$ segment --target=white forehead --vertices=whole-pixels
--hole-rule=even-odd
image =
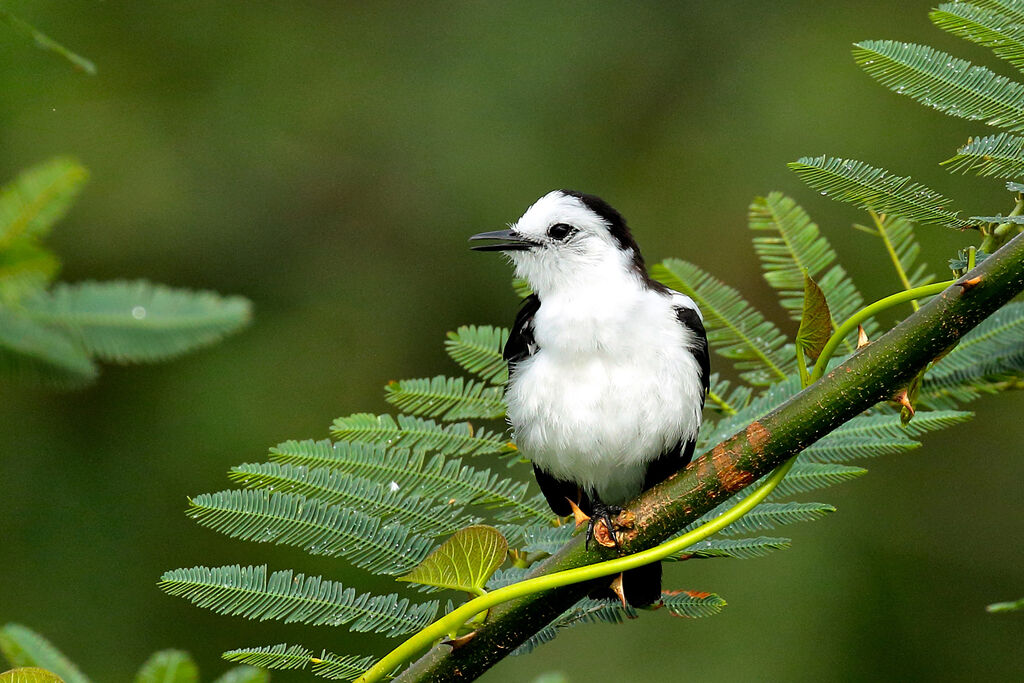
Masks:
[[[608,227],[604,220],[587,207],[577,198],[555,190],[538,199],[513,226],[514,230],[522,234],[544,234],[551,225],[564,223],[581,230],[592,232],[606,232]]]

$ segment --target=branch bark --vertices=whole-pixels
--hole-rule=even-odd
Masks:
[[[636,552],[656,545],[704,513],[788,460],[791,456],[880,401],[891,397],[927,364],[1024,289],[1024,234],[1017,236],[959,281],[964,282],[980,278],[974,286],[951,286],[883,336],[869,344],[820,380],[694,461],[686,469],[641,495],[622,515],[633,515],[633,528],[619,535],[623,554]],[[577,584],[530,596],[495,607],[474,638],[457,649],[438,644],[396,679],[405,683],[464,681],[474,680],[589,592],[590,584]],[[588,551],[579,536],[531,572],[532,576],[573,568],[614,557],[615,553],[596,545]]]

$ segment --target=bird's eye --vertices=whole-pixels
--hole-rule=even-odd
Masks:
[[[547,235],[553,239],[561,241],[566,239],[578,230],[564,223],[559,223],[553,225],[548,228]]]

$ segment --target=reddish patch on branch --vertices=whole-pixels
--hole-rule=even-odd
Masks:
[[[763,456],[764,447],[770,437],[770,433],[759,421],[755,421],[748,426],[745,431],[748,440],[754,453],[758,456]]]
[[[738,490],[752,483],[755,478],[751,473],[736,469],[734,456],[731,452],[723,448],[716,447],[712,452],[711,457],[714,465],[710,468],[716,476],[720,485],[725,491],[730,493]]]

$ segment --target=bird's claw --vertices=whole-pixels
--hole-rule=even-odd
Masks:
[[[613,518],[623,511],[622,507],[594,502],[593,513],[590,518],[585,546],[589,549],[589,543],[592,538],[600,545],[606,547],[618,547],[619,543],[615,533]]]

